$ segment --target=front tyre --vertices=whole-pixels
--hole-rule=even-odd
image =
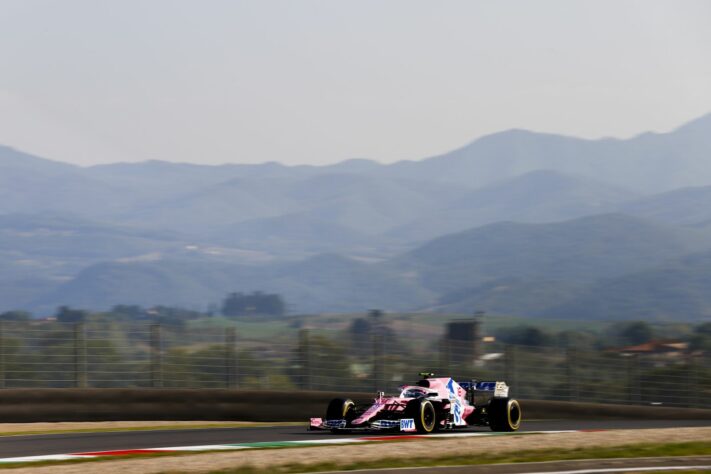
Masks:
[[[420,399],[419,400],[411,402],[408,407],[408,416],[413,418],[418,433],[427,434],[433,432],[435,429],[437,421],[437,416],[435,408],[433,404],[430,400]]]
[[[489,425],[492,431],[503,432],[512,432],[518,430],[522,419],[522,413],[520,405],[518,401],[514,399],[504,398],[495,398],[489,403],[488,414]]]
[[[327,408],[326,417],[327,420],[338,420],[343,419],[350,421],[355,418],[355,404],[352,400],[336,398],[331,400]]]

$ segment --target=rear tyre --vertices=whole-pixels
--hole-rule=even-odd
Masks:
[[[488,409],[488,415],[489,425],[492,431],[503,432],[510,432],[518,430],[522,417],[522,413],[520,405],[517,400],[506,398],[495,398],[491,400]]]
[[[354,420],[355,410],[355,404],[352,400],[336,398],[336,399],[331,400],[328,406],[325,419],[330,420],[344,419],[348,421]]]
[[[418,433],[427,434],[433,432],[437,425],[437,416],[435,408],[433,404],[430,400],[422,399],[414,400],[409,403],[406,410],[406,416],[414,419],[416,429]]]

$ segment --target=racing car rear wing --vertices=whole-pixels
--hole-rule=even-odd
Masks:
[[[481,381],[472,380],[468,381],[459,381],[457,382],[463,389],[467,391],[467,397],[469,402],[474,405],[478,401],[482,399],[501,398],[507,398],[509,395],[509,386],[503,381]]]

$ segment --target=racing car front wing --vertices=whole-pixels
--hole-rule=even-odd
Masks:
[[[416,430],[414,419],[380,420],[376,420],[365,425],[359,426],[348,426],[348,422],[344,419],[326,420],[319,418],[310,418],[309,430],[354,431],[368,431],[372,430],[379,431],[390,431],[415,432]]]

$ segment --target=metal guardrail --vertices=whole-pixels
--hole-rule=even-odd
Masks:
[[[419,371],[427,370],[464,379],[474,377],[480,380],[507,380],[515,397],[531,399],[711,408],[711,361],[708,356],[626,356],[615,352],[505,345],[493,343],[475,345],[447,339],[444,335],[398,337],[395,331],[375,331],[355,338],[345,330],[297,329],[263,338],[245,338],[233,327],[225,328],[163,325],[144,323],[90,322],[89,323],[33,322],[0,322],[0,388],[219,388],[273,390],[312,390],[356,392],[393,391],[400,384],[410,382]]]

